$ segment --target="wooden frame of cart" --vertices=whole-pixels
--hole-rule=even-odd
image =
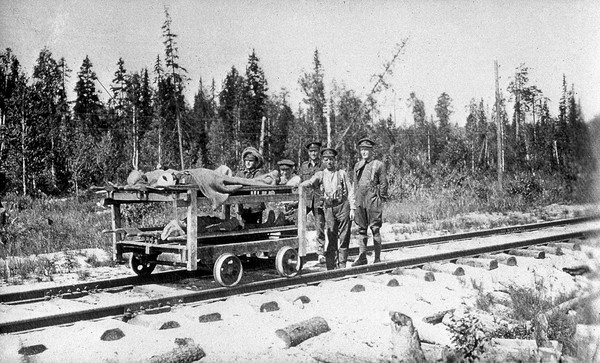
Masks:
[[[222,210],[223,217],[229,218],[230,205],[237,204],[281,202],[298,202],[297,224],[292,225],[263,227],[226,232],[198,233],[197,226],[198,206],[210,206],[210,200],[201,194],[195,185],[177,185],[168,187],[150,187],[128,186],[108,188],[101,191],[107,194],[102,203],[111,207],[113,228],[104,232],[112,233],[114,261],[124,262],[123,254],[130,253],[129,263],[134,272],[139,275],[149,275],[157,264],[185,267],[189,271],[197,271],[199,263],[209,266],[213,264],[213,274],[217,282],[224,286],[234,286],[242,279],[243,267],[238,256],[256,254],[261,252],[276,253],[275,266],[280,275],[290,277],[295,276],[302,268],[302,259],[306,254],[306,210],[302,188],[294,188],[286,186],[243,187],[238,191],[230,195]],[[166,202],[172,203],[176,217],[178,208],[186,208],[187,229],[185,235],[177,237],[170,237],[165,241],[149,240],[149,236],[159,235],[162,228],[140,228],[133,231],[122,226],[121,205],[126,204]],[[170,254],[175,259],[163,260],[158,257],[163,254]],[[222,241],[227,240],[227,243],[214,243],[215,240]]]

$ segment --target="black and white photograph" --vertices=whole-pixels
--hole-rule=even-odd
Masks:
[[[363,0],[220,0],[0,0],[0,362],[79,363],[357,362],[600,362],[600,2],[593,0]]]

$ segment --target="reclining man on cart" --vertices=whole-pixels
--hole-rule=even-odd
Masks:
[[[342,169],[338,169],[336,165],[336,158],[338,153],[335,149],[327,148],[321,150],[322,162],[325,167],[322,171],[318,171],[308,180],[301,183],[301,187],[310,186],[314,188],[320,187],[322,197],[320,202],[325,214],[326,239],[325,248],[325,261],[327,270],[331,270],[337,267],[345,269],[348,256],[348,249],[350,241],[350,232],[351,222],[354,218],[355,203],[353,186],[350,183],[346,171]]]

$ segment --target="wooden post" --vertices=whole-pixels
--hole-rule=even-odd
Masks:
[[[297,216],[298,228],[298,253],[301,258],[306,256],[306,204],[304,196],[304,188],[301,184],[298,188],[298,197],[299,199]]]
[[[120,204],[111,204],[111,211],[112,227],[113,231],[117,229],[122,227],[122,220],[120,210]],[[117,244],[121,239],[121,233],[112,233],[113,245],[113,261],[117,262],[118,261],[122,260],[122,251],[119,249],[117,249]]]
[[[187,219],[187,243],[186,247],[187,253],[187,271],[193,271],[197,270],[197,189],[190,189],[187,194],[188,198]]]

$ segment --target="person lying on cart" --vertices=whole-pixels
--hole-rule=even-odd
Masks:
[[[336,260],[340,268],[346,267],[350,237],[350,232],[351,222],[354,218],[355,204],[353,188],[349,181],[346,171],[342,169],[338,169],[336,165],[336,158],[338,153],[335,149],[329,148],[321,150],[322,162],[325,168],[321,171],[317,171],[310,179],[301,183],[301,187],[310,186],[314,188],[320,188],[322,196],[320,204],[321,204],[325,214],[325,224],[327,240],[325,246],[325,262],[328,271],[336,268]]]
[[[264,163],[264,158],[255,147],[246,147],[242,153],[242,157],[243,169],[237,172],[235,176],[237,177],[251,179],[264,175],[265,173],[261,168]],[[250,228],[260,226],[262,222],[263,214],[265,207],[265,203],[254,203],[250,204],[238,204],[238,212],[244,224],[245,228]]]

